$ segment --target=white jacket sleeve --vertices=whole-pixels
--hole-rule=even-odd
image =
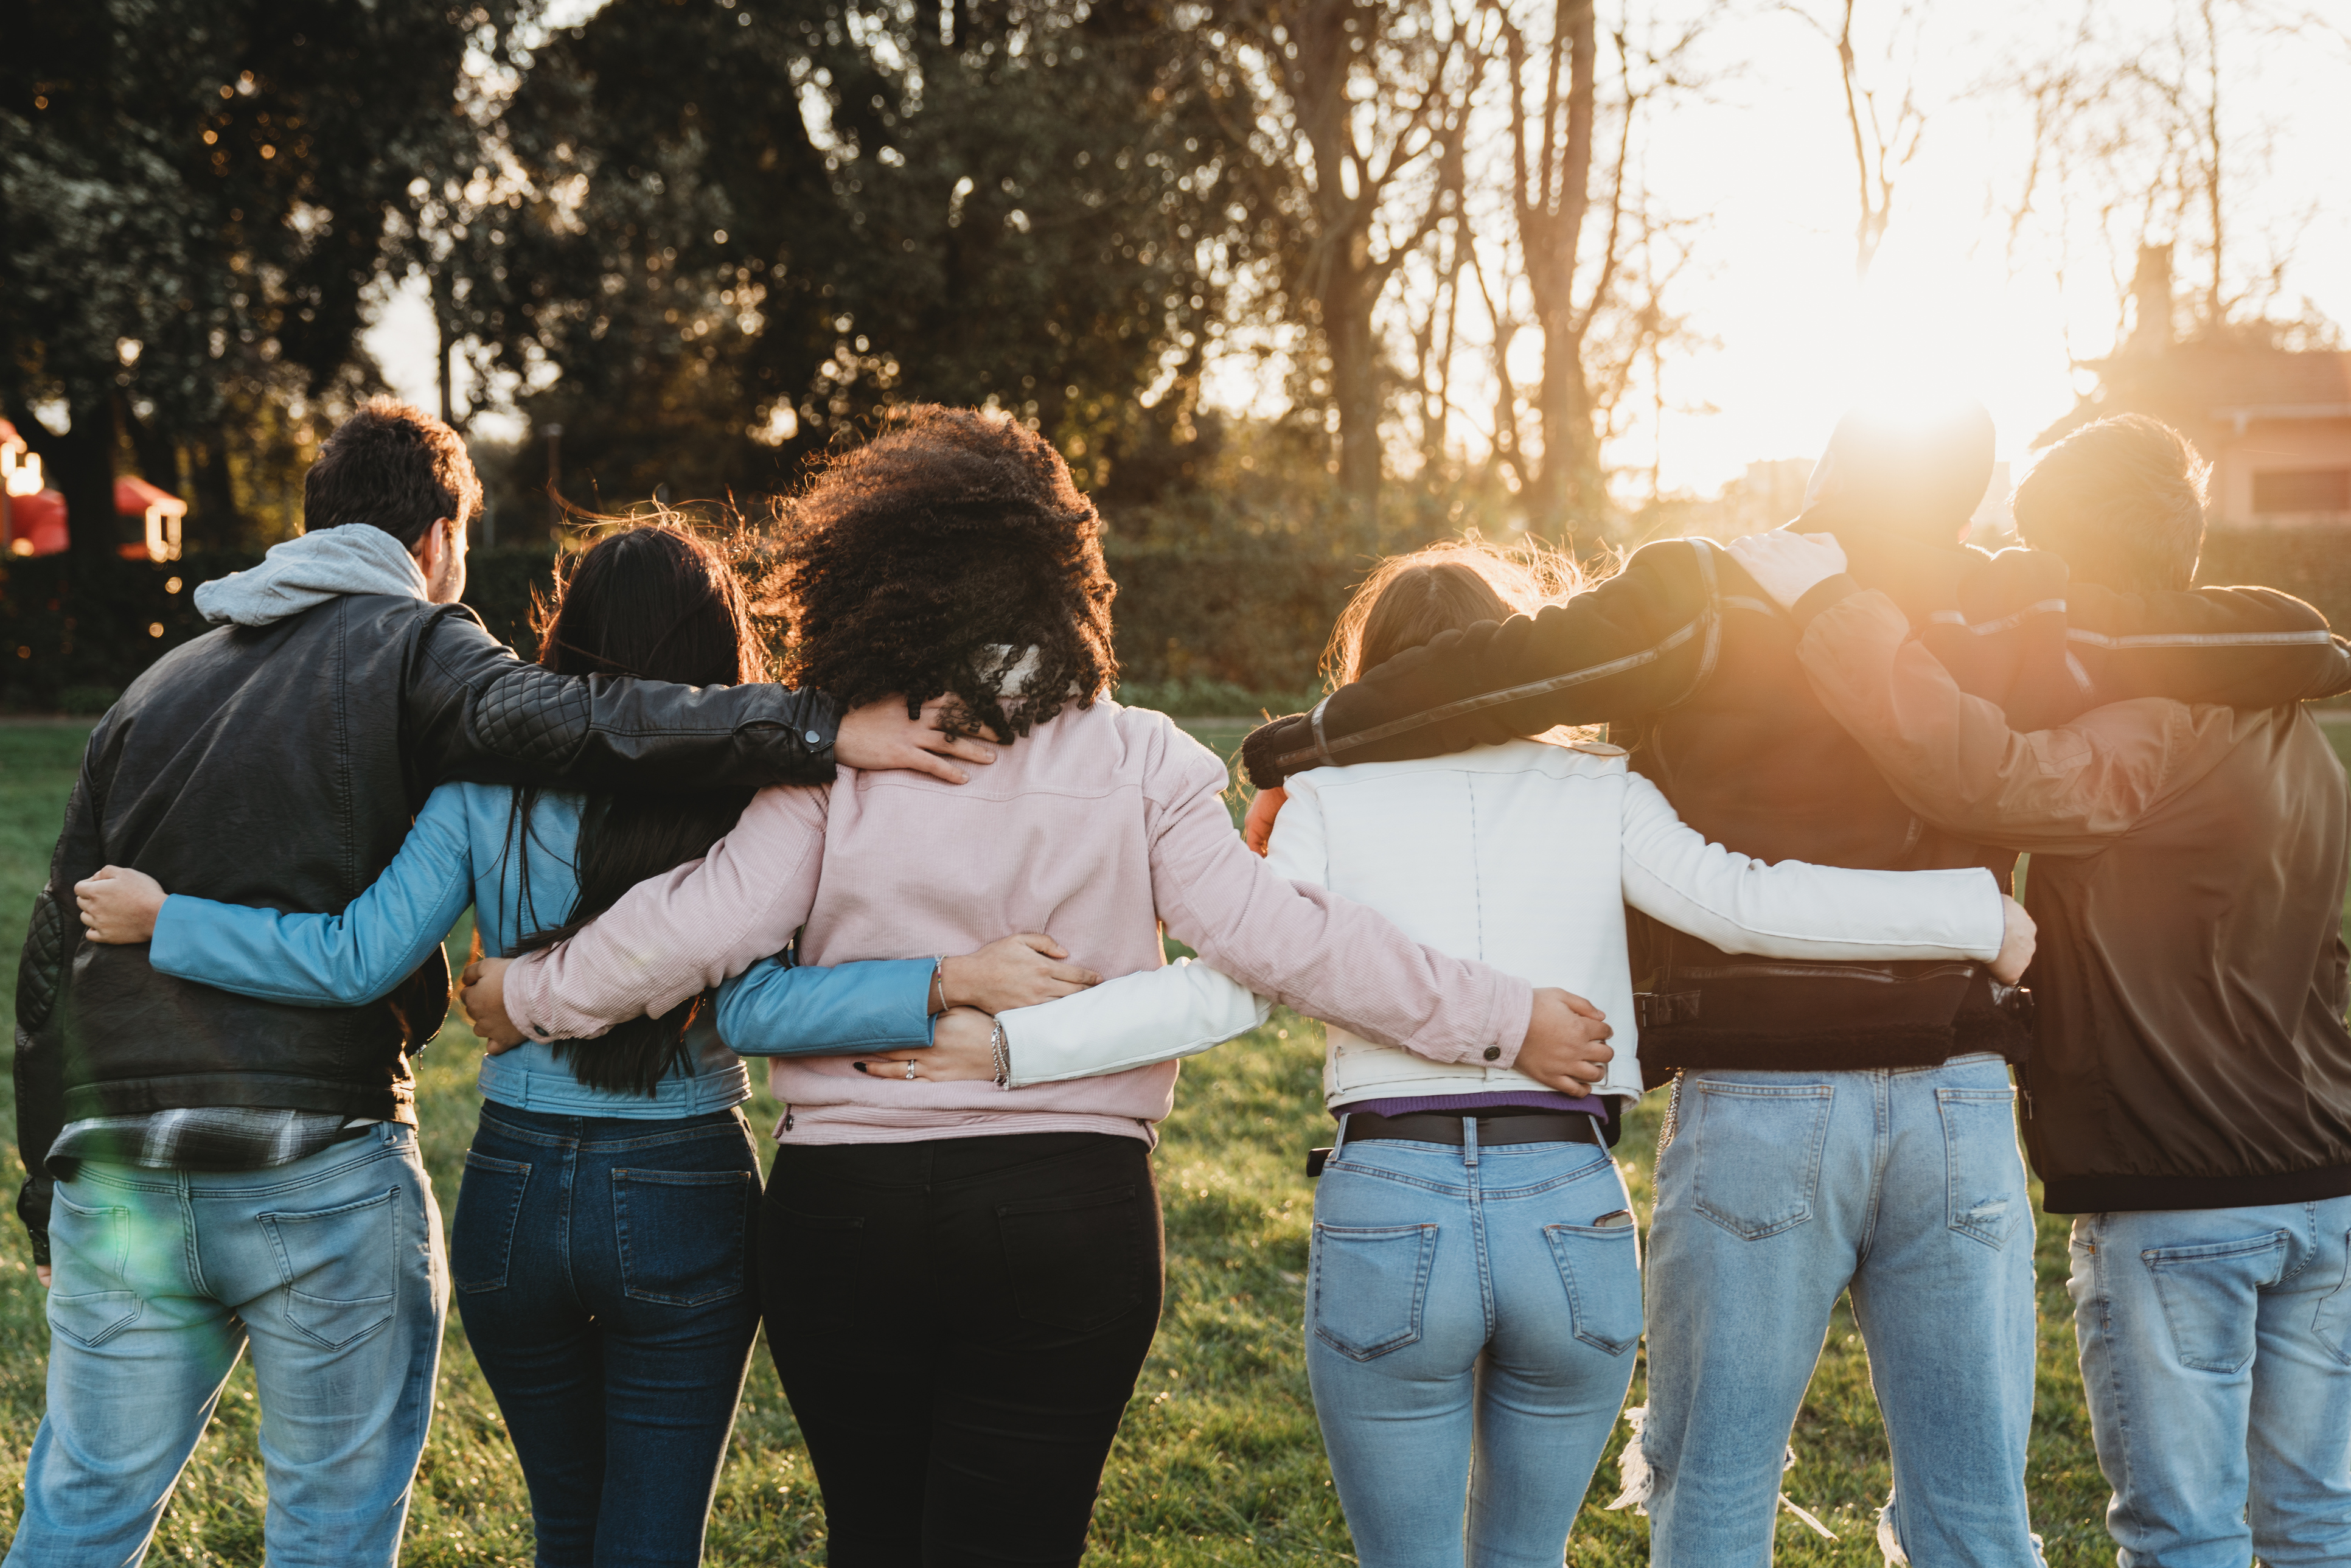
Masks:
[[[1991,959],[1998,955],[2004,934],[2004,913],[1997,878],[1982,867],[1904,873],[1826,867],[1790,860],[1771,866],[1712,843],[1681,821],[1656,786],[1638,773],[1628,774],[1623,831],[1624,896],[1630,905],[1725,951],[1791,959]]]
[[[1062,998],[999,1014],[1010,1054],[1010,1088],[1107,1074],[1198,1053],[1266,1022],[1271,1004],[1220,972],[1193,959],[1180,958],[1160,968],[1132,973]]]
[[[1179,959],[1161,968],[1123,976],[1067,998],[1000,1014],[1011,1066],[1007,1086],[1013,1088],[1106,1074],[1199,1053],[1268,1021],[1272,1003],[1220,972],[1194,959]],[[1279,819],[1268,864],[1284,879],[1324,884],[1323,831],[1319,800],[1310,788],[1294,788]]]

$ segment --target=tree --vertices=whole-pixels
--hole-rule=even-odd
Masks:
[[[1496,458],[1514,476],[1531,531],[1555,539],[1604,516],[1607,499],[1599,446],[1636,360],[1679,329],[1658,301],[1685,257],[1658,266],[1656,253],[1677,228],[1655,212],[1634,168],[1641,117],[1655,97],[1691,87],[1684,64],[1698,36],[1696,25],[1653,38],[1625,16],[1607,37],[1616,67],[1614,90],[1602,104],[1600,40],[1593,0],[1485,0],[1501,42],[1509,155],[1502,203],[1510,243],[1490,279],[1483,264],[1477,274],[1492,327]],[[1510,362],[1517,333],[1531,328],[1541,340],[1541,369],[1531,401],[1514,382]],[[1626,261],[1637,249],[1644,266],[1628,276]],[[1537,439],[1530,443],[1521,427],[1531,414]]]
[[[1162,6],[1128,0],[1060,8],[966,2],[937,8],[619,0],[535,51],[505,122],[525,204],[509,256],[509,329],[496,348],[512,369],[535,357],[558,379],[524,401],[533,417],[561,421],[570,470],[604,495],[707,495],[778,487],[795,458],[892,402],[918,399],[998,405],[1038,423],[1093,480],[1181,415],[1223,298],[1216,251],[1226,153],[1183,38]]]
[[[1899,94],[1874,73],[1865,73],[1855,38],[1856,0],[1842,0],[1826,21],[1801,4],[1782,5],[1831,45],[1836,56],[1844,110],[1853,152],[1857,201],[1855,235],[1856,282],[1865,283],[1892,220],[1898,177],[1918,152],[1928,117],[1917,93],[1914,66],[1925,26],[1925,6],[1917,0],[1901,0],[1888,26],[1884,55],[1887,73],[1899,78]],[[1896,56],[1907,51],[1914,60],[1897,64]]]
[[[1269,306],[1311,330],[1327,368],[1320,390],[1336,418],[1338,488],[1367,538],[1375,540],[1384,453],[1382,428],[1390,376],[1377,317],[1393,277],[1459,207],[1471,108],[1490,56],[1477,36],[1476,8],[1438,0],[1241,0],[1215,7],[1207,40],[1231,58],[1222,98],[1234,138],[1253,154],[1243,167],[1251,204],[1243,215],[1253,256],[1270,267],[1275,285]]]
[[[99,560],[113,553],[112,480],[126,436],[152,478],[176,489],[183,460],[193,460],[196,526],[218,539],[235,531],[231,449],[264,447],[246,428],[256,422],[291,437],[280,455],[298,458],[309,413],[353,395],[370,376],[357,340],[386,251],[388,225],[424,172],[472,161],[472,127],[449,111],[469,56],[496,57],[523,0],[484,0],[464,10],[413,5],[319,6],[292,0],[163,0],[136,7],[116,4],[19,5],[0,65],[0,216],[11,241],[0,256],[0,409],[44,446],[72,514],[76,557]],[[50,438],[29,413],[62,403],[70,427]]]
[[[2134,279],[2150,248],[2198,282],[2174,303],[2173,319],[2133,321],[2128,330],[2237,337],[2273,347],[2318,347],[2331,343],[2333,329],[2307,301],[2289,302],[2297,238],[2308,212],[2286,211],[2263,221],[2256,205],[2278,127],[2266,118],[2259,86],[2284,52],[2318,47],[2342,51],[2351,37],[2325,16],[2267,0],[2176,0],[2169,6],[2120,9],[2085,5],[2072,22],[2006,63],[1990,88],[2031,106],[2033,135],[2028,162],[2003,198],[2009,218],[2011,266],[2039,246],[2064,287],[2084,253],[2103,265],[2095,287],[2116,310],[2116,341],[2126,335],[2123,315],[2139,293]]]

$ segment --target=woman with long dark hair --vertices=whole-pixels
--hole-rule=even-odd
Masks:
[[[1111,703],[1110,599],[1095,515],[1050,444],[1005,417],[927,406],[896,413],[872,442],[835,457],[791,509],[780,577],[795,674],[853,703],[869,692],[948,699],[961,725],[1013,739],[995,765],[959,791],[845,768],[831,788],[764,790],[697,868],[642,885],[556,948],[473,971],[466,1006],[492,1040],[580,1038],[644,1013],[661,1018],[800,935],[800,954],[817,963],[897,957],[963,945],[972,931],[1050,928],[1090,969],[1118,976],[1162,964],[1161,926],[1258,990],[1441,1060],[1510,1062],[1544,1083],[1583,1091],[1610,1054],[1564,997],[1413,944],[1379,915],[1275,877],[1239,841],[1223,804],[1224,764],[1163,716]],[[1149,1154],[1177,1076],[1171,1063],[1008,1095],[988,1082],[881,1083],[841,1061],[789,1058],[773,1070],[786,1113],[760,1224],[768,1343],[823,1489],[832,1564],[1071,1563],[1080,1558],[1102,1466],[1155,1330],[1161,1300],[1162,1234]]]
[[[739,1104],[750,1093],[745,1066],[718,1039],[707,1007],[692,998],[657,1018],[634,1018],[592,1041],[549,1040],[485,1060],[478,1082],[485,1103],[455,1208],[450,1269],[469,1341],[504,1414],[530,1490],[540,1565],[695,1563],[759,1316],[754,1258],[758,1166]],[[751,791],[588,795],[476,783],[436,789],[386,874],[340,915],[291,915],[175,896],[134,872],[83,885],[111,910],[144,907],[157,970],[226,988],[297,1003],[347,1006],[386,993],[441,941],[470,902],[484,954],[530,952],[579,929],[639,881],[695,862],[737,821]],[[542,663],[555,671],[719,685],[766,679],[766,653],[737,572],[709,541],[679,526],[618,528],[563,562],[538,619]],[[792,970],[798,1030],[784,1051],[853,1050],[882,1040],[926,1046],[933,1015],[951,1003],[1047,999],[1092,977],[1048,955],[1044,939],[1014,937],[965,956]],[[108,939],[145,939],[149,930],[112,917]]]

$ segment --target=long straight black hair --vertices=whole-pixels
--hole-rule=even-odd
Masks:
[[[616,529],[558,565],[552,597],[534,602],[542,665],[561,674],[640,677],[694,685],[726,685],[766,679],[766,654],[739,576],[712,544],[687,528],[664,521]],[[592,793],[584,806],[574,855],[579,893],[559,925],[530,931],[514,945],[517,953],[544,948],[575,933],[637,883],[701,856],[732,828],[755,791],[745,788],[703,790]],[[640,1016],[591,1040],[555,1042],[580,1080],[593,1087],[651,1095],[683,1054],[685,1031],[701,1006],[699,998],[658,1019]],[[528,785],[516,789],[508,841],[521,851],[519,923],[528,928],[536,918],[529,890],[529,828],[539,790]]]

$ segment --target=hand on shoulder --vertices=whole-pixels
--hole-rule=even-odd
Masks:
[[[1729,553],[1782,610],[1792,609],[1812,588],[1847,570],[1845,553],[1832,534],[1806,535],[1782,529],[1743,537],[1726,547]]]

